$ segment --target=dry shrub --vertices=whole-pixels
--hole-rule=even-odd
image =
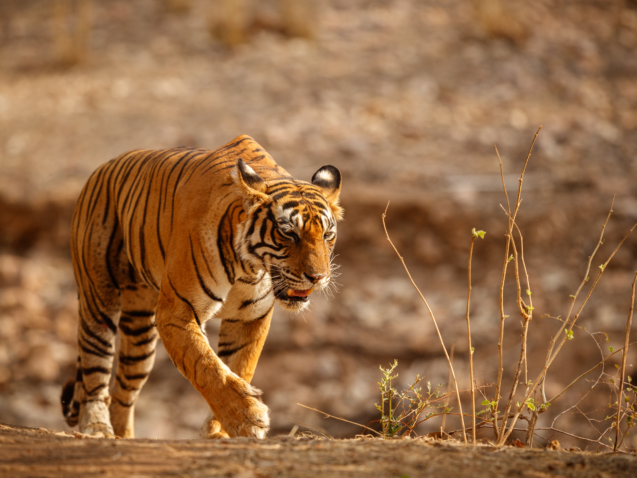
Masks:
[[[532,446],[536,431],[542,430],[565,435],[592,443],[596,446],[619,450],[630,430],[635,425],[637,396],[637,388],[631,384],[632,378],[626,375],[626,357],[630,344],[629,339],[635,296],[636,273],[632,286],[632,297],[625,332],[624,347],[618,351],[609,347],[610,354],[594,367],[579,376],[563,390],[552,398],[546,396],[544,384],[549,370],[565,343],[574,338],[573,330],[592,294],[608,265],[624,242],[637,226],[631,228],[606,260],[595,270],[592,264],[597,252],[604,241],[604,233],[613,211],[612,206],[604,224],[595,248],[589,257],[586,271],[576,292],[570,296],[570,306],[566,319],[559,319],[561,324],[550,343],[543,366],[534,380],[530,379],[527,361],[527,338],[534,311],[530,281],[524,258],[523,235],[516,222],[521,202],[524,177],[540,128],[536,133],[526,158],[520,178],[515,202],[511,204],[504,180],[504,173],[497,147],[496,152],[498,157],[506,203],[504,210],[508,221],[499,296],[500,312],[500,325],[497,340],[498,352],[498,372],[493,397],[489,399],[482,389],[484,400],[480,403],[487,408],[475,413],[474,383],[470,329],[471,260],[475,238],[483,237],[484,232],[473,229],[469,254],[469,281],[466,317],[470,355],[472,418],[472,441],[476,443],[476,428],[489,427],[493,429],[495,445],[501,446],[511,441],[511,434],[519,429],[515,427],[520,418],[528,423],[525,444],[516,439],[514,446]],[[579,410],[578,405],[589,393],[590,389],[576,404],[561,412],[548,427],[537,428],[538,416],[543,413],[571,387],[599,367],[602,367],[602,373],[594,383],[591,390],[603,383],[609,384],[610,392],[607,420],[612,420],[611,425],[595,426],[593,422],[602,422]],[[517,289],[516,304],[522,323],[520,351],[518,360],[515,365],[511,387],[505,402],[501,393],[505,366],[503,356],[505,322],[504,289],[509,262],[513,264],[515,281]],[[555,424],[558,418],[574,410],[589,422],[598,433],[597,439],[584,438],[557,428]],[[467,441],[460,396],[454,371],[432,311],[423,295],[414,282],[403,259],[392,242],[385,226],[387,238],[401,261],[414,287],[424,302],[433,321],[449,366],[456,391],[462,427],[462,440]],[[622,361],[614,377],[603,372],[604,362],[618,352],[622,352]],[[387,210],[382,217],[384,227]],[[615,430],[614,441],[609,435]],[[583,290],[590,283],[588,291]],[[521,385],[522,393],[517,389]]]

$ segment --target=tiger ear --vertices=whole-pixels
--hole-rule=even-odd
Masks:
[[[341,220],[343,215],[343,210],[339,204],[339,199],[341,188],[341,175],[339,170],[335,166],[327,165],[320,168],[313,176],[311,181],[313,185],[318,187],[329,203],[336,220]]]
[[[269,197],[265,193],[268,188],[264,180],[249,166],[240,158],[238,158],[235,181],[241,190],[247,205],[252,205],[257,202],[264,202]]]

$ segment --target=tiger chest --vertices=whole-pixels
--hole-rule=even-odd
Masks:
[[[218,318],[227,320],[248,321],[256,320],[266,315],[274,306],[274,297],[272,283],[270,276],[264,273],[262,277],[253,281],[245,280],[237,280],[230,290],[221,308],[214,314],[214,318]]]

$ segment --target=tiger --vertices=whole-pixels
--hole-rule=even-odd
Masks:
[[[153,366],[157,342],[160,338],[174,365],[204,397],[211,411],[200,432],[206,438],[249,437],[264,438],[269,430],[269,411],[258,389],[250,384],[270,327],[275,301],[285,309],[299,312],[308,307],[310,293],[328,288],[334,271],[333,251],[337,236],[336,223],[344,217],[339,201],[342,180],[340,171],[332,165],[320,167],[308,182],[292,178],[252,137],[243,134],[215,151],[186,147],[162,150],[133,150],[105,163],[92,174],[82,190],[74,210],[71,233],[72,260],[79,294],[78,358],[76,377],[64,385],[61,400],[66,423],[90,436],[134,438],[134,406]],[[203,326],[211,319],[221,319],[217,352],[210,345]],[[117,371],[109,387],[119,333]]]

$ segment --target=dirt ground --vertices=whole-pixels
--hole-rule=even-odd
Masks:
[[[0,425],[0,475],[9,477],[118,477],[125,476],[133,478],[174,476],[195,478],[225,476],[237,478],[296,477],[382,477],[403,478],[425,476],[447,476],[480,478],[497,476],[538,478],[543,477],[613,478],[632,477],[637,466],[637,457],[633,455],[606,454],[545,450],[523,450],[510,447],[498,448],[486,445],[474,447],[425,439],[405,440],[350,439],[346,440],[282,437],[259,440],[246,438],[227,440],[114,440],[85,438],[48,430]]]
[[[70,220],[79,190],[96,166],[128,149],[188,145],[214,149],[242,133],[250,134],[296,177],[307,179],[323,164],[334,164],[343,172],[345,221],[339,225],[338,252],[340,293],[333,298],[317,297],[305,316],[289,316],[278,309],[254,380],[271,410],[272,435],[288,433],[294,426],[347,439],[361,430],[297,406],[298,402],[365,425],[377,419],[379,367],[399,359],[397,387],[403,387],[418,374],[446,390],[449,372],[431,322],[385,238],[380,217],[390,199],[388,229],[435,312],[448,348],[456,343],[454,364],[463,390],[469,386],[465,317],[467,257],[472,227],[488,231],[475,248],[471,318],[477,375],[481,384],[493,383],[497,373],[498,292],[506,222],[495,143],[501,152],[507,187],[513,189],[534,132],[543,125],[526,177],[523,206],[519,216],[536,312],[531,326],[528,363],[530,380],[541,367],[549,340],[560,323],[546,316],[564,316],[615,193],[614,213],[595,270],[637,218],[637,5],[634,1],[374,0],[324,0],[316,39],[289,38],[267,24],[276,24],[276,0],[255,2],[269,7],[246,43],[230,50],[213,41],[206,26],[208,0],[192,0],[190,10],[180,14],[167,11],[160,0],[96,0],[90,54],[85,62],[66,68],[56,63],[50,0],[0,0],[0,363],[0,423],[65,430],[58,402],[62,384],[73,375],[77,353],[77,296],[68,249]],[[612,262],[582,316],[574,340],[567,343],[546,382],[547,395],[556,395],[577,376],[621,346],[637,259],[637,235],[630,238]],[[176,370],[160,345],[155,368],[137,406],[136,437],[194,439],[208,411],[204,400]],[[581,381],[540,417],[539,428],[555,427],[595,440],[609,428],[617,361],[615,356],[604,370]],[[511,287],[506,289],[507,328],[504,345],[504,389],[508,392],[518,354],[520,329]],[[566,447],[587,445],[566,435],[544,430],[538,446],[557,439]],[[118,442],[59,439],[84,449],[86,443],[120,447]],[[422,425],[421,434],[440,428],[440,417]],[[217,346],[217,324],[208,327],[211,346]],[[359,442],[320,442],[355,449]],[[631,350],[628,373],[634,376],[635,350]],[[624,443],[637,448],[634,432]],[[434,453],[446,447],[421,447]],[[460,427],[450,416],[447,427]]]

